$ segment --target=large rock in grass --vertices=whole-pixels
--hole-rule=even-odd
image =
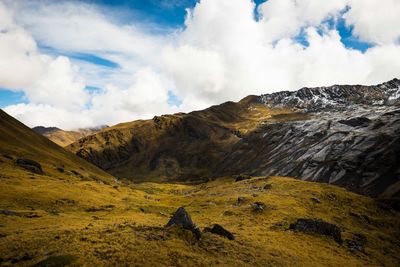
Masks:
[[[218,224],[214,224],[212,228],[207,228],[209,227],[204,228],[204,231],[219,235],[223,237],[228,238],[230,240],[234,240],[235,238],[233,234],[224,228],[220,225]]]
[[[194,234],[197,239],[200,239],[201,235],[200,229],[194,224],[190,216],[184,208],[185,207],[180,207],[173,215],[172,217],[167,224],[166,227],[169,227],[175,225],[181,226],[183,228],[190,231]]]
[[[298,219],[296,222],[290,225],[290,229],[297,232],[302,232],[310,234],[316,234],[328,236],[332,237],[336,242],[341,243],[342,243],[341,233],[341,229],[337,226],[319,219]]]
[[[38,174],[44,174],[41,164],[33,160],[22,158],[18,158],[15,162],[15,164],[31,172]]]

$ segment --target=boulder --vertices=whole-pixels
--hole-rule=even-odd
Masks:
[[[41,164],[33,160],[22,158],[18,158],[15,162],[15,164],[31,172],[38,174],[44,174]]]
[[[235,204],[236,206],[240,206],[242,204],[246,201],[246,198],[244,197],[238,197],[236,203]]]
[[[262,212],[264,211],[266,206],[265,205],[264,203],[260,202],[256,202],[252,204],[252,208],[254,212]]]
[[[333,238],[337,243],[342,243],[341,233],[341,229],[337,226],[319,219],[298,219],[295,223],[291,224],[289,229],[294,231],[297,232],[301,232],[309,234],[315,234],[329,236]]]
[[[180,226],[184,229],[191,231],[197,239],[200,239],[201,235],[200,229],[194,224],[190,216],[187,212],[184,207],[181,207],[177,209],[177,210],[173,215],[167,224],[166,227],[170,227],[174,225]]]
[[[310,199],[315,203],[321,203],[321,200],[319,198],[313,197]]]
[[[349,239],[345,240],[345,243],[349,250],[354,253],[358,251],[364,251],[364,247],[366,243],[367,240],[365,236],[361,234],[355,234],[353,239]]]
[[[242,174],[238,175],[234,175],[233,177],[235,178],[235,182],[237,182],[245,180],[251,179],[251,176]]]
[[[204,232],[208,232],[219,235],[223,237],[228,238],[230,240],[234,240],[235,238],[233,234],[224,228],[220,225],[218,224],[214,224],[212,228],[207,228],[209,227],[204,228]]]

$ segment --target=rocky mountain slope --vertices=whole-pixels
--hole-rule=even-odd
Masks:
[[[400,196],[400,108],[399,103],[400,81],[396,79],[389,82],[375,86],[337,86],[318,88],[304,88],[295,92],[285,92],[261,96],[261,101],[271,108],[285,106],[308,115],[307,120],[291,121],[286,120],[284,116],[280,116],[278,121],[272,122],[268,121],[256,130],[242,138],[232,149],[230,153],[224,160],[217,172],[223,174],[244,172],[249,174],[294,176],[305,180],[326,182],[344,186],[353,191],[371,195]]]
[[[229,102],[200,111],[156,117],[152,120],[131,122],[118,125],[82,139],[68,147],[73,152],[118,177],[136,180],[149,180],[153,179],[188,181],[198,181],[212,177],[245,173],[253,175],[289,175],[300,179],[331,183],[339,185],[360,193],[376,196],[398,196],[400,187],[399,178],[399,155],[400,81],[396,79],[375,86],[347,85],[337,85],[329,87],[305,88],[292,92],[280,92],[268,95],[250,96],[237,103]]]
[[[35,130],[34,131],[46,137],[55,143],[62,147],[64,147],[84,137],[95,133],[109,126],[102,126],[90,128],[81,128],[74,131],[67,131],[60,129],[56,127],[49,127],[37,126],[31,129]]]
[[[212,170],[216,168],[220,161],[235,143],[239,141],[242,136],[259,125],[259,123],[275,113],[262,104],[252,102],[251,97],[238,103],[229,102],[201,111],[192,112],[188,114],[182,113],[155,117],[151,120],[142,120],[120,124],[106,129],[95,134],[81,139],[66,148],[83,158],[116,176],[138,181],[142,180],[167,181],[175,180],[186,181],[197,181],[212,176]]]

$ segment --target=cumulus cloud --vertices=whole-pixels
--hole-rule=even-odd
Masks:
[[[29,103],[10,106],[5,110],[31,126],[41,124],[69,129],[102,124],[110,124],[142,118],[149,118],[157,114],[198,109],[229,100],[237,100],[249,94],[259,94],[282,90],[294,90],[304,86],[316,86],[349,83],[374,84],[400,75],[399,13],[400,8],[397,0],[376,1],[372,0],[342,0],[332,1],[310,0],[270,0],[258,6],[258,19],[254,15],[256,4],[250,0],[201,0],[192,10],[188,10],[184,26],[177,29],[155,30],[154,26],[135,21],[118,21],[118,11],[107,10],[103,7],[73,1],[62,3],[44,1],[36,2],[12,2],[0,0],[0,87],[24,91]],[[345,47],[334,24],[341,19],[352,29],[354,38],[375,44],[364,52]],[[117,63],[117,68],[95,65],[69,55],[85,52]],[[170,90],[183,102],[179,107],[168,104]],[[88,85],[98,87],[99,91],[89,92],[84,88]],[[38,43],[47,48],[38,49]],[[304,42],[297,41],[300,34]]]
[[[344,14],[344,18],[347,24],[354,27],[353,33],[358,37],[366,41],[378,44],[386,44],[395,43],[399,44],[400,40],[400,28],[396,25],[400,25],[400,1],[396,0],[386,0],[382,1],[370,0],[349,0],[349,11]]]

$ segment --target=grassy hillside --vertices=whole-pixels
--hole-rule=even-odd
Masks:
[[[338,187],[280,177],[260,177],[238,182],[229,177],[199,185],[157,184],[121,184],[117,186],[107,185],[91,181],[67,180],[45,177],[31,178],[22,172],[10,175],[2,173],[0,191],[0,210],[6,209],[14,214],[0,214],[0,265],[29,266],[36,263],[49,264],[80,266],[216,266],[398,266],[400,262],[400,215],[394,211],[381,209],[373,199],[355,194]],[[318,218],[337,225],[343,230],[342,237],[345,241],[361,234],[366,240],[364,251],[351,252],[345,243],[339,244],[329,237],[311,234],[297,233],[287,229],[299,218]],[[215,223],[220,224],[235,235],[235,240],[229,240],[211,233],[203,233],[201,240],[196,240],[190,232],[176,227],[165,229],[165,225],[174,211],[184,205],[195,223],[202,229]],[[254,201],[266,204],[263,212],[253,212],[251,205]]]
[[[112,176],[106,173],[95,166],[82,159],[60,147],[46,138],[36,133],[4,112],[0,110],[0,155],[2,155],[2,160],[0,163],[0,167],[3,173],[19,175],[24,169],[15,164],[16,160],[21,158],[33,160],[42,165],[45,176],[54,177],[58,177],[64,179],[68,179],[72,178],[77,179],[97,180],[107,182],[114,180]]]
[[[398,266],[400,262],[400,217],[398,212],[380,204],[370,198],[352,193],[338,187],[281,177],[257,177],[237,182],[231,177],[224,177],[198,185],[192,185],[119,182],[112,177],[46,139],[4,113],[0,111],[0,266],[149,266],[316,266]],[[235,240],[230,240],[205,231],[198,241],[191,232],[178,227],[166,228],[165,226],[173,212],[180,206],[185,206],[195,223],[202,229],[217,223],[233,233]],[[302,218],[321,219],[340,227],[344,243],[339,243],[329,236],[296,232],[289,230],[291,224]],[[18,164],[20,158],[33,160],[41,165],[43,172],[35,172]],[[362,237],[362,245],[350,243]],[[178,114],[174,119],[180,119]]]
[[[237,103],[230,102],[186,114],[182,113],[171,115],[156,116],[151,120],[141,120],[119,124],[108,128],[93,135],[83,138],[67,147],[72,152],[116,176],[120,178],[125,178],[135,181],[198,181],[211,176],[212,172],[231,148],[242,136],[255,129],[262,122],[278,114],[285,114],[291,111],[281,109],[271,110],[256,101],[254,97],[250,96]]]
[[[80,139],[84,137],[95,133],[105,128],[107,126],[102,126],[95,128],[84,128],[78,129],[74,131],[68,131],[64,130],[54,127],[48,127],[38,126],[33,128],[34,131],[46,137],[50,140],[62,147],[68,146],[70,144],[75,142]]]

